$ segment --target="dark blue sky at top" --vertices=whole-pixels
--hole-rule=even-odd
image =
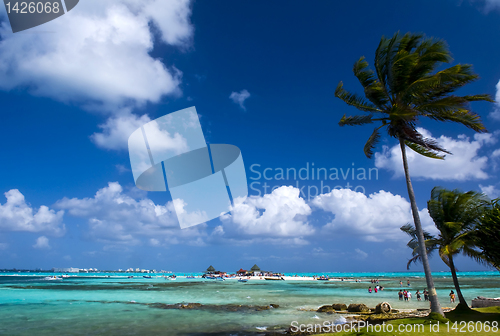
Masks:
[[[372,66],[375,50],[382,35],[391,36],[396,32],[418,32],[446,40],[456,63],[471,63],[481,79],[461,90],[463,94],[488,93],[494,96],[500,76],[500,10],[486,12],[482,2],[442,0],[436,1],[223,1],[194,1],[191,20],[195,30],[192,45],[187,51],[157,43],[151,55],[182,71],[181,97],[166,96],[157,104],[149,103],[133,111],[138,114],[147,114],[152,118],[195,105],[208,143],[232,143],[241,149],[249,180],[254,176],[250,170],[251,164],[260,164],[262,168],[301,168],[313,162],[316,167],[373,168],[375,162],[364,157],[363,146],[373,127],[339,128],[338,122],[342,115],[358,113],[334,97],[334,89],[341,79],[348,90],[362,92],[352,72],[352,64],[363,55]],[[115,165],[130,166],[127,152],[100,149],[90,139],[90,135],[101,130],[97,126],[105,122],[108,115],[82,108],[86,101],[67,103],[30,95],[30,87],[19,87],[13,90],[0,92],[0,193],[18,188],[34,208],[44,205],[52,207],[59,199],[91,197],[111,181],[117,181],[128,190],[134,187],[132,173],[118,171]],[[10,244],[8,250],[0,251],[0,268],[47,268],[65,266],[110,268],[144,267],[185,271],[200,271],[210,264],[228,270],[251,266],[256,262],[263,268],[285,271],[403,271],[411,251],[396,257],[383,256],[382,251],[393,243],[363,242],[352,236],[327,239],[299,247],[276,246],[263,244],[153,247],[145,244],[126,251],[106,251],[97,259],[90,251],[102,251],[104,245],[85,236],[86,220],[65,215],[67,232],[64,237],[50,238],[52,249],[47,251],[34,250],[32,246],[39,233],[15,232],[0,232],[0,241]],[[478,190],[478,184],[497,184],[496,172],[490,171],[491,179],[462,182],[413,179],[419,208],[424,208],[434,186]],[[407,197],[404,179],[392,177],[392,172],[380,168],[378,180],[362,181],[367,194],[384,190]],[[472,137],[474,133],[462,126],[425,121],[420,124],[434,135],[455,136],[462,133]],[[490,132],[498,131],[499,123],[488,117],[494,105],[479,101],[471,106],[480,114]],[[244,111],[228,98],[231,92],[244,90],[251,92]],[[353,246],[368,253],[368,258],[356,261],[342,258],[341,251],[352,250]],[[300,258],[316,247],[340,256],[330,258]],[[148,193],[148,197],[161,205],[169,201],[169,193]],[[482,268],[465,259],[460,259],[461,270],[474,270]],[[445,270],[446,266],[435,255],[432,269]],[[325,220],[324,213],[313,214],[312,223],[319,225]],[[393,146],[396,140],[384,137],[378,149],[384,145]],[[61,259],[66,254],[73,256],[70,262]],[[209,223],[210,228],[219,224],[218,219]],[[0,204],[6,203],[0,195]]]

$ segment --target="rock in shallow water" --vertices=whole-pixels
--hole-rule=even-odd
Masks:
[[[379,303],[375,308],[375,313],[377,314],[381,314],[390,313],[391,311],[391,306],[390,304],[386,302],[381,302],[383,303]]]
[[[364,304],[354,304],[354,303],[349,305],[347,310],[350,312],[369,312],[370,310],[370,308]]]

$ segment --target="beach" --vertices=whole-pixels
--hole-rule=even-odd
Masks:
[[[55,333],[73,335],[104,334],[139,335],[165,334],[172,335],[198,335],[214,333],[221,335],[250,335],[273,331],[283,331],[294,321],[301,323],[320,323],[327,321],[334,323],[343,323],[347,320],[345,314],[329,314],[315,312],[320,306],[335,303],[363,303],[372,307],[381,302],[389,302],[393,308],[402,310],[429,308],[428,302],[413,299],[409,302],[399,301],[397,293],[402,288],[409,288],[413,292],[425,289],[425,280],[422,273],[321,273],[335,279],[331,281],[314,280],[314,274],[285,274],[285,281],[272,281],[253,277],[246,283],[238,282],[239,277],[223,281],[198,278],[202,273],[178,273],[176,280],[168,280],[161,274],[150,274],[151,278],[144,278],[142,274],[104,273],[74,274],[61,280],[46,280],[47,276],[61,275],[52,273],[0,273],[0,334],[17,335],[46,335]],[[469,302],[477,296],[500,297],[500,276],[498,272],[465,272],[459,274],[464,295]],[[449,304],[448,294],[454,287],[449,273],[435,273],[435,282],[442,305],[451,308],[456,304]],[[379,285],[384,287],[383,291],[367,293],[372,279],[379,279]],[[406,280],[411,280],[411,287],[406,286]],[[399,281],[404,281],[404,286],[400,288]],[[194,280],[185,276],[195,276]]]

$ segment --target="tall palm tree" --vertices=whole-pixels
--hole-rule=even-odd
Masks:
[[[486,210],[486,206],[487,202],[484,195],[473,191],[464,193],[458,190],[451,191],[440,187],[434,187],[431,193],[431,200],[428,201],[428,211],[435,224],[439,232],[438,236],[433,236],[427,232],[424,232],[426,250],[428,255],[437,250],[442,260],[450,269],[457,294],[460,304],[468,308],[467,303],[463,296],[459,285],[454,258],[459,253],[472,258],[482,264],[487,264],[486,258],[482,252],[476,249],[476,228],[479,224]],[[408,224],[401,227],[402,231],[408,234],[411,238],[407,245],[413,250],[412,257],[407,264],[408,270],[413,262],[421,261],[420,246],[415,228],[413,225]]]
[[[479,117],[469,109],[469,102],[483,100],[493,102],[488,94],[461,96],[453,95],[452,92],[477,79],[477,75],[473,73],[471,65],[457,65],[435,72],[436,68],[444,63],[450,63],[452,59],[444,41],[424,37],[420,34],[408,33],[404,35],[397,33],[391,39],[383,37],[375,53],[375,71],[370,69],[363,56],[356,62],[352,70],[364,89],[364,97],[345,91],[342,81],[337,86],[335,96],[367,114],[352,116],[342,116],[339,126],[351,125],[362,125],[380,122],[380,126],[376,127],[364,147],[365,155],[370,159],[380,136],[379,129],[386,127],[389,136],[398,139],[402,154],[406,182],[417,236],[421,246],[423,246],[424,238],[415,197],[409,173],[406,151],[406,146],[420,154],[434,159],[444,159],[443,153],[450,153],[434,141],[423,136],[415,127],[420,118],[424,117],[439,121],[456,122],[478,132],[487,132]],[[431,311],[443,315],[436,293],[425,248],[421,253],[422,260],[431,302]]]

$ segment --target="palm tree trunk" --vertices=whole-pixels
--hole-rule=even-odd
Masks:
[[[413,216],[418,240],[422,262],[424,269],[431,307],[431,312],[438,313],[444,317],[444,314],[441,308],[437,295],[432,276],[428,258],[425,246],[425,241],[416,201],[409,173],[405,144],[403,139],[399,137],[400,146],[402,154],[404,170],[405,174],[408,192]]]
[[[454,265],[453,257],[450,254],[449,258],[450,268],[451,271],[454,284],[460,304],[464,305],[465,307],[469,308],[469,307],[466,301],[463,296],[461,291],[456,273],[456,269]]]

